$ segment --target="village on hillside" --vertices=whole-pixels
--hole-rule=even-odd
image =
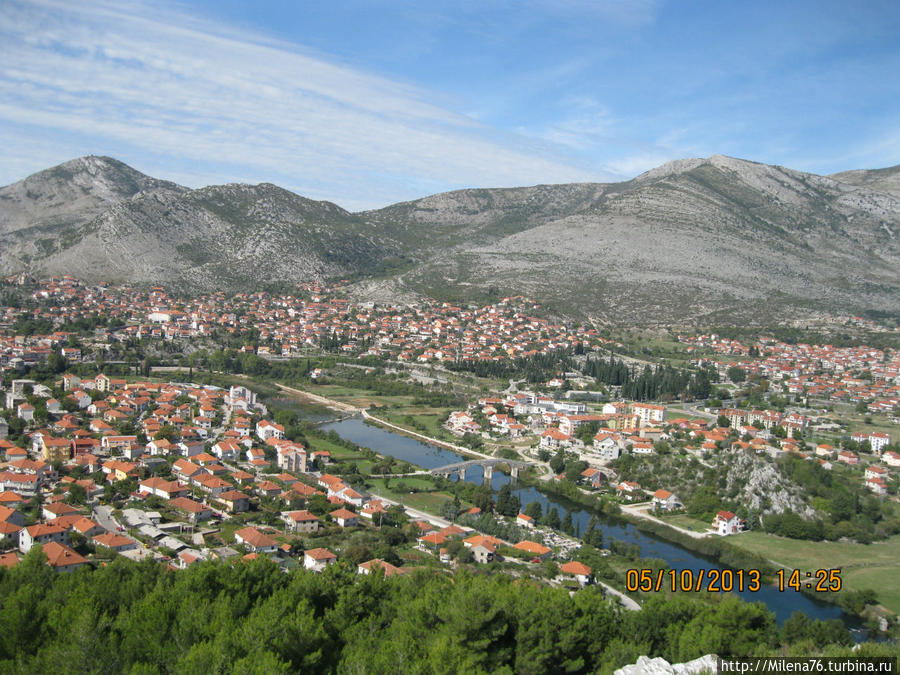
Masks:
[[[511,573],[540,568],[552,583],[596,581],[596,571],[577,557],[586,533],[563,518],[502,495],[476,503],[472,494],[413,465],[396,479],[435,496],[432,508],[411,508],[397,492],[381,498],[397,465],[387,458],[377,478],[373,451],[354,446],[353,457],[333,456],[340,446],[281,423],[252,384],[197,384],[188,377],[203,361],[183,358],[197,346],[222,348],[269,363],[304,360],[307,385],[330,397],[349,390],[358,373],[371,378],[378,364],[392,364],[396,377],[417,380],[414,391],[437,391],[455,370],[545,360],[536,372],[549,372],[561,353],[569,367],[540,382],[493,379],[495,389],[475,395],[443,397],[466,405],[439,409],[440,419],[424,439],[523,468],[545,489],[695,537],[729,536],[755,530],[805,538],[877,540],[894,534],[900,451],[890,432],[900,406],[900,353],[891,349],[794,344],[762,339],[749,346],[713,335],[677,336],[697,374],[699,398],[673,394],[660,383],[675,372],[616,355],[617,344],[590,325],[539,318],[540,308],[523,298],[508,298],[481,308],[434,303],[410,307],[383,307],[340,299],[340,287],[305,285],[294,296],[259,293],[176,299],[164,291],[84,284],[69,276],[38,281],[11,279],[12,288],[28,288],[28,301],[6,306],[0,319],[0,431],[3,564],[12,565],[40,543],[50,564],[65,570],[121,556],[134,559],[153,558],[179,569],[205,560],[268,557],[283,567],[319,570],[338,561],[397,574],[420,565],[509,564]],[[369,395],[367,406],[337,404],[377,422],[418,421]],[[177,365],[158,369],[120,356],[137,344],[177,356]],[[855,506],[866,518],[841,513],[837,505],[846,490],[868,496]],[[827,472],[831,493],[812,488]]]

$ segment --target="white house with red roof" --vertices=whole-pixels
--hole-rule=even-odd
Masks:
[[[665,414],[665,406],[644,403],[633,403],[630,410],[639,417],[641,427],[664,422]]]
[[[662,510],[670,510],[676,508],[679,503],[677,497],[671,492],[663,489],[659,489],[654,492],[652,499],[652,503],[655,508]]]
[[[272,422],[268,420],[262,420],[256,424],[256,434],[258,438],[264,442],[270,438],[274,438],[281,439],[285,438],[285,431],[283,426]]]
[[[883,478],[867,478],[865,481],[865,486],[874,493],[882,496],[887,494],[887,485]]]
[[[711,525],[716,533],[721,536],[725,536],[737,533],[741,531],[743,527],[743,521],[733,513],[728,511],[720,510],[717,513]]]
[[[317,548],[304,551],[303,563],[305,568],[320,572],[324,570],[327,566],[337,562],[337,556],[333,553],[323,548]]]
[[[50,542],[55,542],[67,545],[69,544],[69,537],[68,528],[53,524],[35,524],[22,529],[19,533],[19,540],[18,549],[24,554],[29,552],[34,544],[46,544]]]
[[[574,561],[570,561],[560,565],[559,569],[562,576],[574,578],[582,587],[590,583],[592,571],[590,567],[580,562]]]
[[[544,431],[541,437],[540,446],[546,448],[552,448],[567,447],[571,445],[571,436],[557,428],[549,428]]]

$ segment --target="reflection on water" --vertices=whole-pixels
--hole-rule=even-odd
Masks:
[[[381,453],[430,469],[466,460],[462,455],[364,423],[361,419],[355,418],[322,425],[322,429],[335,431],[343,438]],[[689,569],[695,571],[712,568],[725,569],[723,565],[707,559],[677,545],[640,531],[630,523],[595,515],[606,541],[614,539],[638,545],[642,557],[663,559],[675,570]],[[854,617],[847,615],[836,605],[817,601],[794,591],[779,592],[776,588],[764,586],[757,592],[744,591],[738,594],[748,602],[763,602],[775,615],[780,625],[795,611],[801,610],[811,618],[825,620],[838,617],[852,629],[857,629],[861,623]],[[540,502],[544,514],[549,508],[556,507],[563,518],[568,509],[563,503],[542,493],[533,487],[515,487],[513,491],[519,498],[523,507],[534,501]],[[585,531],[592,514],[576,505],[570,513],[579,532]],[[466,470],[465,481],[483,483],[483,469],[473,465]],[[510,482],[510,476],[495,469],[490,483],[495,490]],[[856,639],[864,639],[863,631],[853,630]]]

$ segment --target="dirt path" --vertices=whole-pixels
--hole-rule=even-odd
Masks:
[[[621,512],[640,518],[648,520],[664,525],[689,536],[695,539],[704,539],[710,534],[706,532],[699,532],[686,529],[663,520],[651,515],[646,511],[650,510],[648,505],[639,506],[629,505],[621,505]]]

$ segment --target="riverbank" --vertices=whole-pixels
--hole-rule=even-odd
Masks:
[[[638,547],[642,558],[658,558],[676,570],[688,569],[695,570],[712,568],[759,569],[770,578],[775,571],[768,560],[731,546],[723,538],[715,537],[698,538],[677,530],[657,519],[649,519],[621,512],[619,503],[607,500],[598,500],[595,495],[583,493],[569,482],[543,481],[529,471],[519,477],[518,487],[513,487],[513,494],[519,496],[523,508],[535,501],[540,503],[545,514],[552,508],[558,508],[560,514],[571,515],[577,532],[585,532],[592,518],[602,530],[606,541],[616,541]],[[361,409],[344,405],[339,408],[346,412],[350,407],[359,412],[359,416],[326,426],[359,445],[374,448],[383,448],[382,452],[425,468],[433,468],[460,461],[465,449],[404,428],[392,422],[382,425],[373,420],[371,426],[364,423]],[[788,619],[795,610],[801,610],[811,617],[824,620],[840,617],[851,628],[857,627],[852,617],[842,613],[838,607],[796,594],[779,592],[774,586],[764,585],[759,591],[738,593],[746,602],[762,602],[774,612],[780,624]],[[495,491],[510,480],[502,471],[495,471],[491,483]],[[281,390],[296,397],[307,393],[284,386]],[[320,404],[341,403],[313,394]],[[394,499],[403,501],[403,495],[393,494]],[[433,513],[437,510],[433,505],[425,511]]]
[[[623,505],[620,507],[623,514],[629,515],[640,518],[662,525],[666,526],[684,535],[697,539],[703,539],[712,536],[707,532],[700,532],[689,530],[665,521],[649,514],[649,510],[652,504],[646,503],[644,504],[639,504]]]
[[[467,447],[454,444],[405,428],[373,415],[363,408],[356,407],[333,399],[276,383],[278,388],[320,405],[328,407],[340,412],[360,415],[365,420],[398,433],[432,445],[453,451],[471,457],[481,459],[502,459],[495,456],[478,452]]]

